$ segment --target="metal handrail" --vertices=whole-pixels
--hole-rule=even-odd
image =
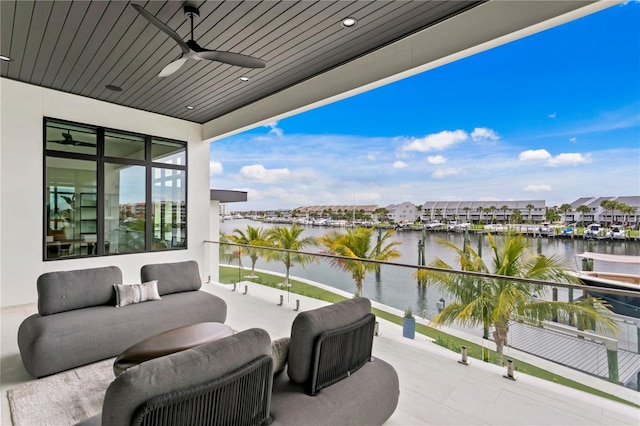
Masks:
[[[639,293],[631,290],[614,289],[598,286],[586,286],[582,284],[560,283],[536,279],[500,275],[488,273],[450,269],[404,263],[400,263],[350,257],[327,253],[322,253],[292,250],[273,247],[251,245],[238,243],[204,240],[204,243],[208,243],[241,247],[256,249],[268,250],[313,256],[354,261],[359,261],[373,263],[381,265],[395,266],[409,268],[471,276],[481,278],[485,278],[505,280],[546,286],[582,290],[596,290],[602,293],[625,295],[633,297],[639,297]]]

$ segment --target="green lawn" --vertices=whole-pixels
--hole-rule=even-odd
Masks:
[[[498,357],[495,351],[489,350],[469,341],[447,334],[440,330],[421,324],[416,324],[416,332],[433,339],[435,343],[459,353],[462,346],[467,346],[468,356],[477,359],[483,359],[482,351],[488,352],[488,361],[497,364]],[[599,396],[640,408],[640,406],[599,390],[549,372],[533,365],[512,358],[514,365],[517,371],[577,389]],[[242,277],[248,274],[249,270],[241,270],[236,267],[220,266],[220,282],[224,284],[232,284],[244,280],[276,288],[283,282],[283,277],[255,271],[256,278],[250,280]],[[345,297],[291,278],[289,292],[334,303],[347,299]],[[402,317],[373,307],[372,312],[378,317],[402,326]]]

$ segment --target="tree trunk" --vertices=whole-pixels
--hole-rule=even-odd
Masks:
[[[485,318],[485,320],[483,324],[483,339],[487,340],[488,342],[489,336],[489,324]],[[488,348],[486,348],[483,344],[482,351],[482,360],[485,362],[489,362],[489,353]]]
[[[496,350],[498,354],[498,363],[502,366],[503,360],[503,351],[504,347],[507,343],[508,325],[494,324],[495,328],[493,334],[494,341],[496,345]]]

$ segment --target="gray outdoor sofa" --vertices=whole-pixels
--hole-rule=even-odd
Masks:
[[[279,356],[287,351],[273,351],[276,347],[265,330],[254,328],[180,352],[147,361],[128,369],[114,380],[106,391],[102,413],[83,421],[81,425],[214,425],[379,425],[384,423],[396,409],[399,395],[398,375],[390,364],[371,357],[375,319],[368,299],[357,298],[314,310],[300,313],[293,322],[287,358]]]
[[[202,322],[222,322],[226,320],[227,307],[223,300],[209,293],[199,290],[202,284],[197,263],[193,261],[143,266],[141,270],[142,283],[157,280],[157,288],[160,299],[117,307],[114,284],[122,284],[122,271],[115,266],[78,270],[45,273],[37,279],[38,313],[25,319],[18,329],[18,344],[25,369],[35,377],[41,377],[116,356],[133,344],[152,335],[175,328]]]

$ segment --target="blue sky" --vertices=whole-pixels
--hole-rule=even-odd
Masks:
[[[306,205],[375,204],[382,207],[407,201],[418,204],[433,200],[546,200],[548,207],[568,203],[584,196],[640,195],[640,3],[636,1],[616,6],[578,20],[371,91],[211,143],[211,188],[248,191],[248,202],[231,205],[232,210],[292,208]]]

